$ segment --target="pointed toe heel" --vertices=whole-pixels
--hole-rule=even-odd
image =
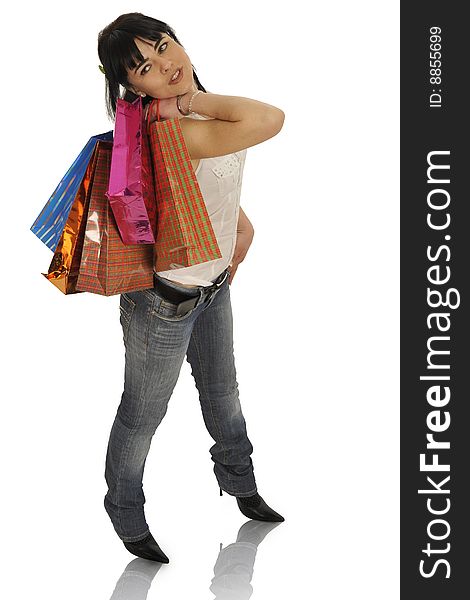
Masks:
[[[161,549],[150,532],[149,535],[143,539],[135,542],[129,542],[123,541],[124,545],[129,552],[138,557],[163,563],[169,563],[169,559]]]
[[[260,495],[259,497],[260,501],[257,506],[251,506],[245,503],[244,502],[243,498],[236,497],[238,506],[243,515],[251,519],[270,522],[281,522],[285,521],[284,517],[269,507]]]

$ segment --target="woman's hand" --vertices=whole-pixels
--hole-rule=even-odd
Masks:
[[[237,228],[237,233],[236,244],[230,270],[230,273],[228,282],[231,284],[239,264],[243,261],[251,245],[254,235],[254,228],[246,215],[240,207],[239,212],[239,218]]]
[[[161,99],[159,101],[159,114],[160,120],[178,118],[182,118],[183,116],[179,111],[177,107],[177,96]],[[193,78],[192,84],[188,91],[183,94],[180,103],[183,110],[187,111],[189,102],[192,94],[198,90]],[[150,124],[157,119],[157,102],[153,101],[152,111],[150,115]],[[146,119],[147,114],[150,103],[146,106],[145,115]]]

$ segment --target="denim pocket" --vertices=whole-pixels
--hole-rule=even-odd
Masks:
[[[196,307],[190,308],[180,315],[176,315],[178,304],[174,303],[159,296],[156,296],[159,298],[159,302],[156,303],[153,313],[160,318],[166,321],[175,322],[186,320],[196,309]]]
[[[126,339],[128,331],[134,311],[136,306],[136,302],[125,293],[120,295],[120,320],[123,331],[124,340]]]

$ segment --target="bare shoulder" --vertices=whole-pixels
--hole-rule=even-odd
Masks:
[[[235,122],[209,118],[201,120],[190,117],[181,117],[180,122],[183,136],[190,155],[192,159],[217,157],[237,152],[260,143],[277,134],[279,129],[269,123],[264,126],[253,122],[248,119]]]

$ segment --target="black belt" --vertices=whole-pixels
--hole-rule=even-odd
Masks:
[[[186,292],[166,284],[154,271],[154,288],[160,293],[162,297],[171,302],[178,305],[176,313],[178,315],[184,314],[189,310],[195,307],[201,295],[204,302],[210,300],[215,295],[231,272],[228,266],[217,278],[211,286],[199,286],[196,288],[187,288]]]

